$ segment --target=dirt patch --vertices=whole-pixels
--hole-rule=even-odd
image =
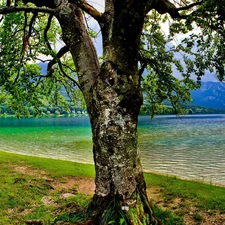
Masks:
[[[78,187],[78,191],[85,194],[89,195],[93,195],[94,194],[95,186],[94,179],[86,178],[78,178],[80,179],[76,180],[76,183]]]
[[[15,171],[20,173],[29,175],[34,176],[38,178],[46,179],[50,179],[50,177],[48,177],[46,172],[42,170],[35,170],[28,166],[15,166],[13,165],[12,167]]]
[[[59,179],[55,179],[52,183],[53,188],[56,189],[57,189],[62,192],[65,192],[69,190],[76,191],[83,194],[89,195],[93,195],[94,193],[95,188],[94,179],[89,178],[71,177],[65,177],[63,181],[62,181]]]
[[[42,170],[36,170],[28,166],[12,166],[14,170],[20,173],[29,175],[37,177],[37,178],[47,180],[49,184],[50,185],[55,189],[57,189],[62,192],[67,192],[65,191],[76,189],[78,193],[79,192],[83,194],[89,195],[93,195],[94,194],[95,186],[94,179],[90,178],[74,177],[64,177],[63,179],[59,178],[54,178],[54,179],[44,171]]]

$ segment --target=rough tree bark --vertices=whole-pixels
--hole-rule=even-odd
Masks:
[[[96,172],[96,188],[92,206],[96,211],[98,219],[97,224],[105,224],[110,221],[115,220],[115,224],[119,224],[118,216],[127,220],[128,224],[158,224],[153,222],[152,212],[147,197],[145,184],[138,154],[137,133],[137,122],[140,106],[142,103],[142,97],[140,87],[137,81],[133,80],[131,75],[125,74],[118,74],[114,66],[111,62],[106,62],[101,66],[101,71],[93,88],[93,94],[92,103],[89,107],[89,113],[92,126],[94,159]],[[122,209],[127,211],[121,211]]]
[[[59,5],[57,17],[62,28],[63,35],[63,39],[69,48],[78,71],[80,85],[86,101],[92,127],[93,141],[93,150],[96,173],[96,188],[92,203],[92,207],[95,212],[96,224],[106,224],[113,221],[118,224],[121,219],[127,222],[127,224],[159,224],[153,216],[146,193],[146,188],[138,153],[137,132],[137,124],[140,107],[142,103],[142,94],[139,81],[138,68],[138,54],[141,31],[144,21],[144,13],[145,9],[142,3],[138,3],[129,6],[119,1],[115,5],[112,0],[107,2],[105,14],[102,17],[100,23],[102,29],[103,41],[103,63],[100,68],[94,47],[87,33],[81,9],[76,6],[67,3]],[[127,10],[119,10],[126,5]],[[136,14],[137,9],[140,14]]]

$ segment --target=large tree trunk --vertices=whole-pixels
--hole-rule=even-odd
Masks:
[[[131,224],[135,225],[142,224],[158,224],[154,218],[150,207],[146,193],[146,188],[138,153],[137,132],[137,125],[139,110],[142,103],[142,96],[139,83],[130,76],[123,74],[118,75],[116,70],[112,62],[105,62],[102,66],[101,72],[93,89],[93,96],[91,105],[89,105],[89,113],[91,121],[93,138],[93,149],[96,174],[96,187],[95,194],[93,199],[92,206],[96,213],[97,224],[107,224],[111,221],[115,222],[111,224],[120,224],[119,221],[127,221],[122,224]]]
[[[137,27],[132,28],[130,21],[133,17],[133,13],[128,10],[130,18],[126,18],[127,23],[120,25],[126,15],[122,14],[115,17],[116,20],[107,15],[120,14],[120,5],[115,8],[119,11],[112,9],[113,0],[111,3],[106,5],[106,9],[112,10],[111,14],[105,13],[104,24],[102,24],[103,44],[104,51],[103,56],[103,63],[100,68],[94,47],[87,33],[81,10],[74,5],[63,4],[59,6],[59,12],[57,16],[62,28],[63,39],[69,48],[74,60],[78,72],[79,82],[87,104],[92,127],[93,141],[93,150],[96,173],[96,188],[91,207],[95,211],[96,225],[115,224],[130,224],[134,225],[151,224],[159,224],[153,216],[146,193],[146,188],[138,153],[137,132],[137,124],[140,107],[142,103],[142,96],[138,73],[138,53],[143,17],[136,19]],[[142,2],[136,7],[142,7]],[[121,4],[122,1],[116,1]]]

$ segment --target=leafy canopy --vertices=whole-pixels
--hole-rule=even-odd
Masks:
[[[169,100],[179,113],[180,106],[185,102],[191,100],[189,90],[198,88],[202,77],[207,72],[215,74],[220,81],[224,81],[224,71],[225,59],[224,52],[225,34],[224,30],[225,10],[225,0],[167,1],[162,0],[147,14],[142,34],[139,59],[139,69],[140,79],[146,98],[150,103],[152,112],[162,107],[162,102]],[[24,3],[19,1],[15,7],[11,3],[6,5],[2,0],[0,12],[2,16],[0,26],[0,103],[5,103],[20,115],[24,115],[28,113],[27,107],[33,106],[37,112],[39,107],[46,104],[67,105],[60,92],[64,88],[71,100],[76,101],[78,95],[79,84],[77,72],[67,46],[63,43],[61,29],[57,20],[51,11],[47,13],[42,10],[31,10],[37,7],[30,2],[23,11]],[[91,15],[95,15],[88,9],[89,4],[84,1],[71,1],[70,4],[75,4]],[[88,21],[89,15],[85,13],[89,35],[95,38],[99,36],[89,26]],[[168,9],[163,11],[165,4]]]

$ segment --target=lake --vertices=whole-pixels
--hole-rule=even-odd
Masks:
[[[140,116],[138,129],[139,133],[139,147],[143,168],[148,171],[176,176],[178,177],[203,181],[221,185],[225,185],[225,115],[188,115],[183,117],[169,116],[157,116],[152,120],[147,116]],[[91,130],[88,118],[84,117],[70,117],[66,118],[31,118],[19,120],[12,118],[0,118],[0,149],[9,152],[45,157],[88,163],[93,163],[92,154]]]

